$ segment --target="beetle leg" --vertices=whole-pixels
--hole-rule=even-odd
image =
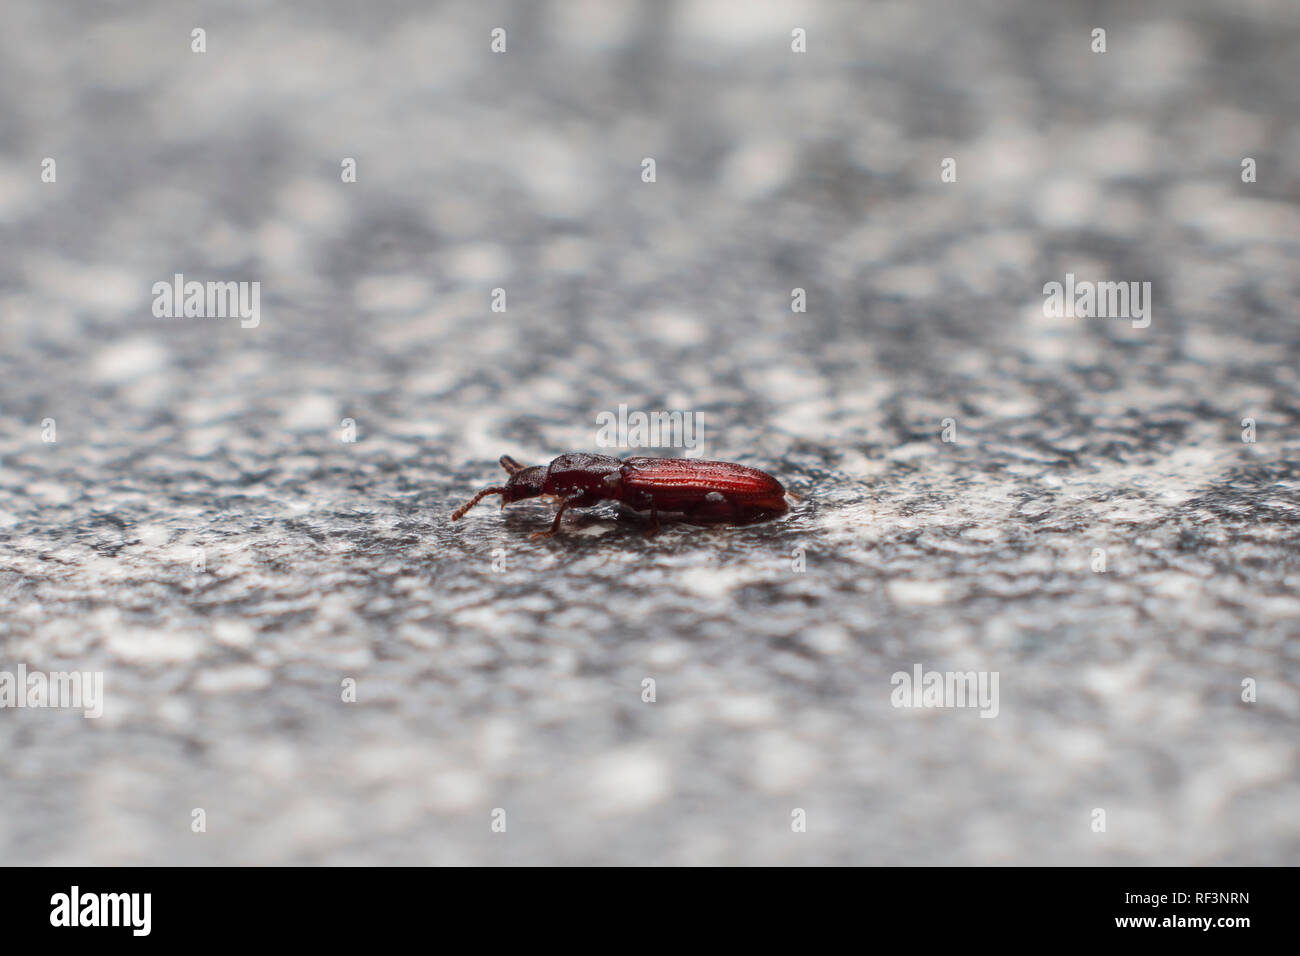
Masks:
[[[562,501],[552,523],[551,528],[547,531],[534,533],[531,537],[534,539],[551,537],[557,533],[559,529],[562,516],[566,509],[583,497],[584,493],[578,493]]]
[[[651,525],[645,529],[644,534],[647,538],[658,534],[660,528],[657,507],[652,503],[650,507],[651,517]]]

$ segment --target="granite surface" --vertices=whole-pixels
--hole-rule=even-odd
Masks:
[[[94,3],[8,0],[0,63],[0,670],[102,673],[103,716],[50,708],[0,708],[0,863],[1293,864],[1300,862],[1300,125],[1300,7],[1290,0],[1117,3],[924,2]],[[596,446],[596,416],[620,407],[701,414],[706,456],[762,467],[803,496],[784,519],[737,528],[670,525],[649,538],[639,517],[608,506],[571,514],[559,538],[532,540],[552,512],[536,501],[447,521],[451,508],[499,477],[501,453],[532,463]],[[1149,321],[1047,316],[1043,285],[1069,276],[1151,284]],[[188,279],[261,283],[259,319],[156,317],[154,283]],[[932,671],[998,673],[998,709],[895,707],[893,674]]]

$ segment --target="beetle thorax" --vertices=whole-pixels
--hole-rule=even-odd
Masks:
[[[567,497],[577,493],[585,493],[592,502],[610,497],[611,488],[616,485],[622,462],[617,459],[607,456],[574,453],[557,457],[551,463],[547,472],[546,493]]]

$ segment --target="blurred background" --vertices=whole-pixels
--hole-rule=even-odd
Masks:
[[[102,671],[105,713],[0,709],[0,862],[12,864],[987,864],[1294,864],[1299,857],[1300,379],[1299,6],[1289,0],[1092,3],[555,0],[551,2],[7,2],[0,53],[0,670]],[[647,540],[637,519],[610,507],[572,515],[561,538],[530,541],[551,514],[537,503],[446,518],[473,490],[498,480],[501,453],[532,463],[595,446],[596,416],[619,407],[701,413],[708,456],[762,467],[805,498],[784,520],[740,528],[671,527]],[[1000,674],[1000,711],[894,709],[890,675],[915,667]],[[1151,322],[1045,317],[1043,285],[1066,277],[1152,283]],[[153,283],[187,280],[260,282],[260,320],[155,317]]]

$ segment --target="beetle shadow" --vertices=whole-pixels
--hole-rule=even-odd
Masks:
[[[698,543],[716,545],[718,531],[772,523],[789,514],[760,516],[743,520],[686,518],[683,513],[660,513],[657,527],[648,512],[640,512],[620,504],[600,504],[587,509],[566,511],[558,532],[551,537],[533,539],[532,534],[549,529],[554,518],[554,509],[505,508],[504,527],[510,534],[517,534],[535,544],[564,546],[589,552],[608,544],[624,547],[631,541],[653,546],[658,539],[667,537],[674,548],[693,543],[691,532],[705,532],[698,535]],[[609,529],[599,534],[586,534],[583,530],[599,525],[605,526]]]

